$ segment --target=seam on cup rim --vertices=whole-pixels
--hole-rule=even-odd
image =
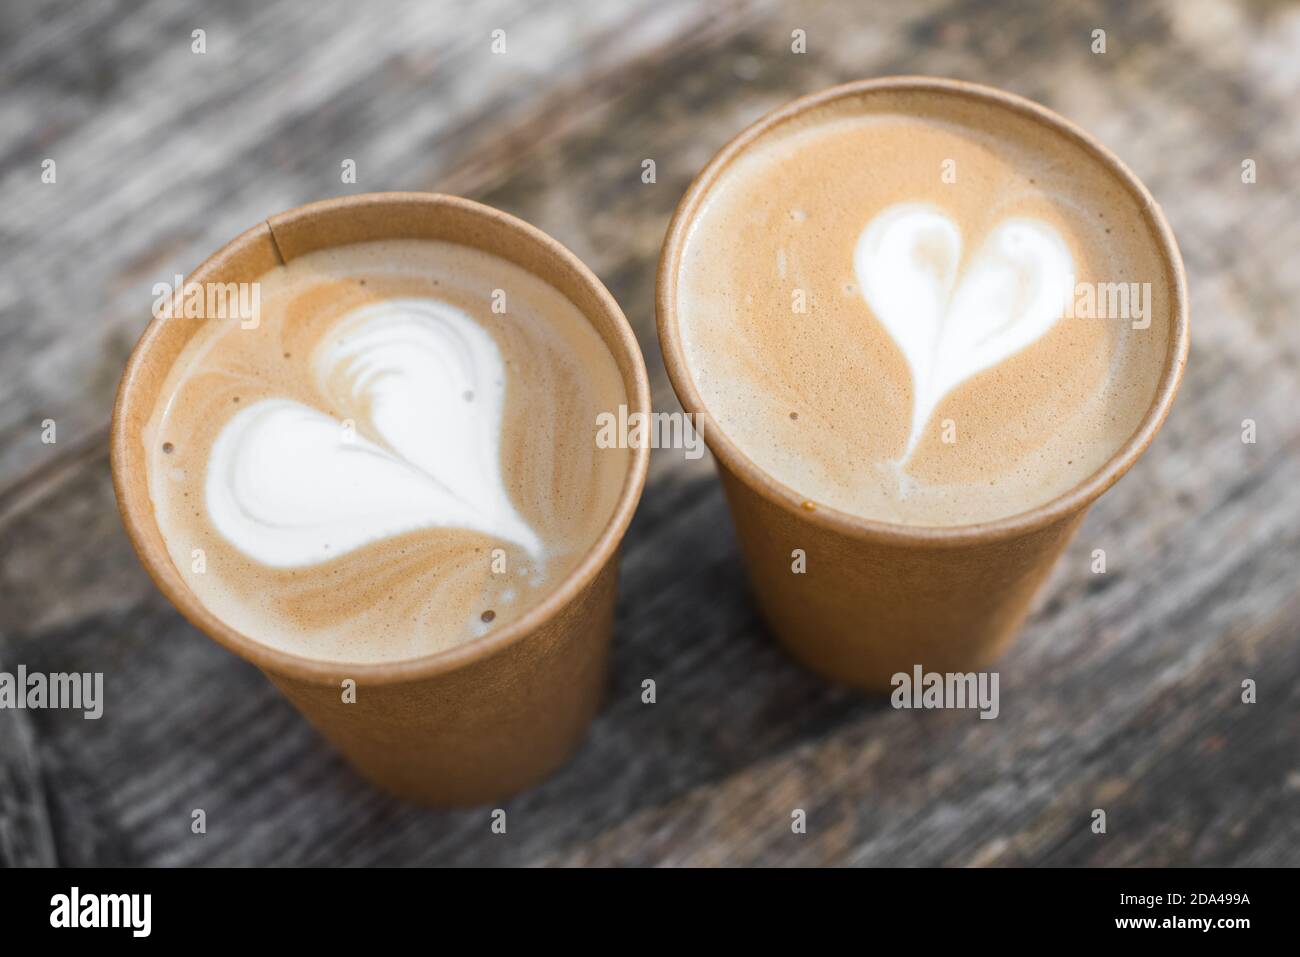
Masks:
[[[579,564],[534,606],[500,630],[424,656],[393,661],[357,663],[320,660],[272,648],[232,628],[206,608],[185,582],[164,544],[161,556],[153,556],[145,543],[149,522],[153,522],[147,485],[138,498],[130,495],[124,473],[131,456],[129,444],[140,440],[139,434],[130,434],[125,422],[133,401],[129,387],[146,364],[146,355],[166,320],[153,317],[133,349],[117,389],[110,435],[110,465],[118,509],[134,551],[157,587],[191,624],[231,651],[268,672],[315,684],[332,685],[347,677],[374,685],[424,679],[487,659],[520,641],[552,617],[593,582],[606,563],[614,560],[641,497],[649,465],[649,446],[635,447],[613,513]],[[619,350],[625,353],[631,368],[631,382],[623,382],[630,411],[651,411],[648,373],[632,327],[615,299],[600,280],[572,251],[548,234],[513,215],[478,202],[446,194],[410,192],[380,192],[322,200],[298,206],[264,220],[220,247],[189,274],[199,276],[216,265],[227,253],[251,243],[265,228],[282,264],[286,262],[274,234],[274,224],[288,215],[400,204],[449,207],[495,222],[547,250],[593,293],[601,310],[613,317],[615,343],[604,342],[614,359]]]
[[[286,259],[275,231],[275,226],[273,221],[274,217],[271,217],[263,221],[267,229],[270,241],[280,265],[287,265],[288,260]]]
[[[1041,530],[1090,505],[1134,464],[1151,442],[1173,405],[1191,345],[1185,268],[1174,236],[1163,212],[1143,183],[1117,156],[1080,127],[1039,103],[1002,90],[965,81],[923,76],[895,76],[850,82],[805,95],[762,116],[728,141],[695,177],[675,209],[666,233],[656,276],[657,328],[665,364],[671,384],[685,411],[703,417],[705,441],[724,466],[771,504],[798,513],[803,520],[852,538],[913,547],[945,548],[1009,539]],[[743,452],[716,424],[696,386],[682,347],[677,318],[677,284],[681,255],[705,199],[725,170],[762,136],[813,108],[838,100],[881,91],[945,93],[999,106],[1036,121],[1061,134],[1095,157],[1141,205],[1169,270],[1170,324],[1166,356],[1153,398],[1137,429],[1098,470],[1065,492],[1036,507],[997,520],[953,526],[913,526],[870,519],[816,502],[812,511],[802,504],[811,500],[767,473]]]

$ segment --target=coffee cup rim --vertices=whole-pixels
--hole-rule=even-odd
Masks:
[[[666,233],[657,270],[656,305],[658,335],[669,380],[685,412],[696,415],[704,424],[703,436],[719,462],[770,503],[806,521],[849,538],[917,548],[945,548],[1012,539],[1049,527],[1088,507],[1135,463],[1152,441],[1171,409],[1183,374],[1190,345],[1190,322],[1185,267],[1174,235],[1164,213],[1144,184],[1119,158],[1093,136],[1047,107],[1014,93],[971,82],[939,77],[904,75],[857,80],[813,92],[766,113],[729,140],[695,177],[675,209]],[[709,192],[724,171],[761,137],[810,110],[837,100],[885,91],[945,93],[992,103],[1043,124],[1068,137],[1100,161],[1141,204],[1147,213],[1161,253],[1170,270],[1171,323],[1163,368],[1152,401],[1133,435],[1096,471],[1064,493],[1036,507],[996,520],[950,526],[905,525],[868,518],[810,501],[754,463],[712,418],[696,386],[682,347],[677,314],[677,280],[686,239]]]
[[[373,685],[418,680],[450,672],[498,654],[541,628],[587,587],[615,557],[641,497],[648,470],[649,445],[631,447],[628,468],[613,511],[602,532],[575,568],[535,605],[500,630],[427,655],[392,661],[354,663],[316,659],[271,647],[234,629],[208,610],[175,567],[150,508],[147,481],[128,482],[127,469],[146,469],[145,459],[130,446],[140,440],[127,425],[138,401],[134,390],[149,362],[151,348],[168,319],[153,317],[132,350],[119,383],[110,428],[110,467],[120,516],[135,552],[156,586],[192,625],[241,657],[267,671],[318,684],[334,684],[348,677]],[[631,379],[619,364],[629,410],[649,413],[651,406],[649,378],[635,333],[617,301],[590,268],[568,248],[542,230],[502,210],[451,194],[393,191],[330,198],[303,204],[269,217],[219,247],[186,277],[187,283],[199,280],[237,253],[270,236],[281,264],[287,261],[275,237],[276,224],[300,224],[313,217],[410,205],[456,209],[536,245],[572,272],[611,320],[614,341],[601,337],[617,362],[623,352]],[[338,246],[357,241],[344,239]]]

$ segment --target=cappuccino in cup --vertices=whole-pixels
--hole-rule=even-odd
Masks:
[[[598,445],[598,420],[626,405],[629,415],[650,415],[650,387],[637,341],[622,311],[595,275],[555,239],[505,212],[453,195],[408,192],[363,194],[310,203],[269,217],[222,246],[189,275],[166,311],[147,326],[122,375],[111,430],[111,472],[125,530],[153,581],[191,624],[260,670],[363,775],[395,795],[436,806],[496,801],[544,779],[576,752],[602,700],[617,590],[620,545],[642,491],[650,449]]]
[[[702,416],[758,603],[774,634],[800,660],[833,680],[879,691],[915,669],[964,673],[994,659],[1020,627],[1033,597],[1093,501],[1131,467],[1156,434],[1176,395],[1189,344],[1186,286],[1177,246],[1158,205],[1136,177],[1090,136],[1045,108],[1004,91],[933,77],[894,77],[861,81],[815,93],[770,113],[732,140],[700,173],[679,205],[665,242],[656,288],[659,332],[667,371],[686,412]]]

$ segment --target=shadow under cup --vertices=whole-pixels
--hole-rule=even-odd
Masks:
[[[1117,158],[1087,134],[1049,110],[1012,94],[968,83],[920,77],[899,77],[856,82],[816,93],[772,112],[738,135],[701,172],[682,199],[669,226],[659,266],[657,290],[658,330],[669,377],[685,412],[697,414],[723,484],[757,602],[776,637],[799,660],[830,679],[867,690],[888,691],[894,674],[911,674],[917,665],[930,672],[968,672],[988,664],[1007,646],[1027,616],[1032,599],[1094,501],[1131,466],[1151,442],[1172,405],[1188,354],[1189,322],[1184,270],[1174,237],[1160,209],[1143,185]],[[677,280],[686,239],[713,185],[746,149],[767,132],[833,100],[881,91],[926,91],[981,99],[1053,127],[1112,170],[1148,212],[1170,275],[1171,324],[1168,348],[1154,398],[1135,433],[1100,470],[1063,495],[1035,509],[998,521],[951,527],[906,526],[874,521],[812,503],[756,466],[709,415],[687,364],[678,328]],[[796,548],[808,557],[805,573],[794,574],[792,564]]]
[[[599,706],[604,686],[616,591],[619,546],[642,492],[650,449],[634,449],[616,507],[599,538],[577,568],[535,607],[499,631],[433,655],[405,661],[351,665],[310,659],[270,648],[230,628],[198,601],[172,562],[152,512],[142,435],[174,361],[205,319],[153,319],[132,353],[118,392],[111,433],[112,471],[119,509],[133,546],[158,587],[192,624],[264,672],[290,700],[368,779],[400,797],[431,804],[470,804],[505,796],[545,778],[575,752]],[[254,227],[223,247],[187,277],[187,284],[251,282],[278,265],[315,250],[361,242],[396,239],[444,240],[487,251],[536,274],[574,303],[601,336],[622,376],[630,412],[650,412],[649,386],[643,358],[627,320],[604,286],[573,254],[541,231],[496,209],[456,197],[419,193],[386,193],[327,200],[290,210]],[[356,681],[355,702],[344,703],[344,681]]]

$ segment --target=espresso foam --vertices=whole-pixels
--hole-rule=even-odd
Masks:
[[[590,550],[612,514],[630,463],[628,450],[596,448],[596,417],[627,402],[621,376],[604,343],[575,305],[541,279],[489,253],[449,243],[410,240],[358,244],[310,253],[259,278],[260,311],[256,328],[242,328],[239,320],[207,320],[174,364],[143,438],[149,450],[149,486],[160,530],[176,566],[204,606],[236,630],[269,646],[323,660],[361,662],[408,659],[445,649],[511,623],[555,588]]]
[[[921,526],[952,526],[1005,518],[1049,502],[1096,472],[1132,436],[1154,398],[1169,340],[1172,278],[1143,205],[1103,163],[1061,132],[1002,106],[950,93],[879,91],[836,100],[764,133],[711,184],[686,238],[679,266],[676,307],[684,358],[712,421],[759,467],[810,501],[874,520]],[[1061,314],[1069,291],[1101,283],[1150,283],[1150,314],[1134,328],[1134,317],[1078,318]]]

